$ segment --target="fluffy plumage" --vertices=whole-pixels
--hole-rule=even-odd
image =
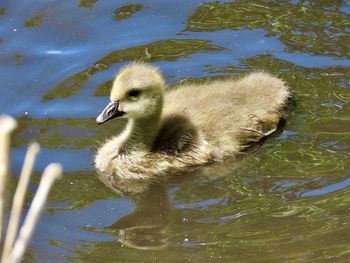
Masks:
[[[148,64],[140,63],[132,63],[123,68],[117,75],[114,81],[111,93],[111,101],[114,105],[112,109],[107,107],[97,120],[101,123],[112,118],[127,118],[128,122],[122,133],[110,139],[98,150],[95,160],[95,165],[98,170],[110,175],[106,180],[113,185],[119,180],[155,179],[189,167],[208,163],[229,157],[236,158],[251,142],[256,142],[265,137],[275,130],[281,118],[281,113],[287,102],[289,95],[288,88],[282,80],[263,72],[252,73],[238,80],[234,79],[210,82],[203,84],[191,84],[181,85],[174,88],[167,88],[159,69]]]

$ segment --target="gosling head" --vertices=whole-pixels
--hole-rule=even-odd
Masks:
[[[111,90],[110,101],[103,111],[96,119],[96,124],[101,124],[109,120],[119,117],[137,119],[146,119],[155,116],[160,116],[163,104],[163,91],[165,84],[163,77],[158,69],[150,65],[142,63],[132,63],[120,70],[115,79]]]

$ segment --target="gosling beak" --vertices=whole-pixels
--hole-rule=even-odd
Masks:
[[[96,124],[100,125],[107,121],[117,117],[123,116],[122,115],[125,113],[118,110],[119,101],[110,101],[103,111],[101,113],[96,119]]]

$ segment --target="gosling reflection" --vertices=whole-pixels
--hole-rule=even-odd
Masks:
[[[129,196],[136,204],[136,208],[132,213],[125,216],[109,227],[105,229],[109,232],[116,233],[118,236],[119,242],[129,247],[145,250],[152,250],[164,248],[168,245],[169,229],[168,225],[169,219],[170,205],[164,185],[157,183],[153,183],[148,186],[146,191],[137,194],[133,194]]]
[[[182,183],[196,185],[196,180],[215,180],[233,173],[243,162],[234,162],[229,165],[224,163],[217,165],[213,165],[197,169],[188,174],[177,177],[167,182],[163,181],[156,182],[147,180],[136,180],[131,183],[130,180],[124,182],[122,181],[114,182],[115,177],[100,173],[99,178],[113,191],[126,196],[134,202],[136,206],[135,210],[131,213],[121,218],[109,227],[104,228],[104,232],[108,232],[117,236],[119,242],[128,247],[144,250],[156,250],[164,248],[169,245],[168,239],[172,234],[171,227],[169,221],[171,209],[171,204],[167,194],[168,183],[182,186]]]

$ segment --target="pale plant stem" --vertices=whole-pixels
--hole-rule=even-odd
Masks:
[[[44,171],[37,191],[30,207],[27,215],[21,228],[19,234],[18,239],[16,240],[7,262],[3,263],[16,263],[20,262],[24,254],[33,233],[43,210],[50,190],[55,180],[61,176],[62,170],[61,165],[57,164],[51,164],[46,167]]]
[[[11,117],[3,114],[0,118],[0,244],[2,241],[2,236],[4,220],[3,221],[4,217],[5,195],[7,177],[9,169],[10,149],[10,138],[11,132],[15,129],[17,125],[16,120]]]
[[[9,220],[3,251],[2,255],[1,262],[7,262],[10,253],[15,239],[18,231],[18,228],[22,212],[24,200],[27,189],[30,179],[35,161],[37,154],[39,153],[40,147],[38,143],[31,143],[28,148],[19,180],[15,194],[13,199],[11,213]]]

